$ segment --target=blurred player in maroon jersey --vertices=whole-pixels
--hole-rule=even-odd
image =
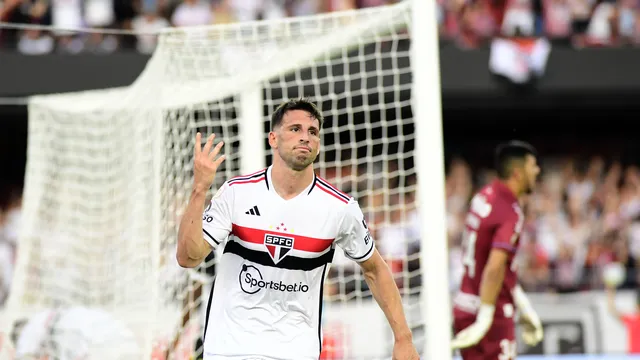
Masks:
[[[461,349],[461,354],[464,360],[505,360],[514,359],[516,355],[515,332],[515,309],[519,310],[525,327],[523,338],[526,343],[533,346],[542,340],[543,332],[539,318],[522,290],[517,283],[517,276],[513,263],[524,221],[524,216],[519,203],[519,198],[533,191],[540,170],[536,158],[536,150],[529,144],[518,141],[511,141],[498,147],[496,151],[496,169],[500,178],[485,187],[473,197],[466,220],[464,233],[465,249],[463,260],[465,271],[458,294],[454,298],[454,329],[456,334],[452,342],[453,349]]]

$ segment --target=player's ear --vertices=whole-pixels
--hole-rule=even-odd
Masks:
[[[268,139],[270,147],[275,149],[276,147],[277,149],[277,140],[276,135],[274,131],[270,131],[268,135]]]

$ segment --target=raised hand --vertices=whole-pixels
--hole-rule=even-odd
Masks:
[[[194,172],[194,190],[207,191],[213,183],[218,168],[225,159],[225,155],[218,156],[224,143],[220,142],[212,149],[215,134],[211,134],[208,138],[204,146],[201,149],[201,134],[199,131],[196,135],[194,154],[194,164],[193,168]]]

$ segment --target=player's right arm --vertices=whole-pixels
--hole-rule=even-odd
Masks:
[[[215,135],[211,134],[201,150],[201,134],[197,132],[194,151],[194,182],[189,202],[181,220],[178,235],[178,241],[176,258],[180,266],[190,268],[197,266],[211,252],[212,244],[203,237],[203,216],[206,193],[213,183],[218,168],[224,160],[224,155],[217,157],[224,143],[219,143],[212,149]],[[215,213],[219,209],[221,214],[226,206],[216,199],[224,192],[224,185],[214,197],[208,210],[215,210],[211,220],[223,220],[218,218],[224,215]]]

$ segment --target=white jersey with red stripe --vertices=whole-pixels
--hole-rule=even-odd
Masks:
[[[342,248],[346,256],[357,262],[368,260],[374,252],[374,242],[369,233],[362,211],[356,201],[317,176],[309,186],[295,198],[284,200],[273,190],[270,167],[259,172],[229,180],[219,189],[203,214],[203,236],[212,247],[223,246],[224,250],[208,304],[204,345],[204,360],[243,359],[247,358],[289,360],[319,359],[322,343],[321,323],[323,283],[337,245]]]

